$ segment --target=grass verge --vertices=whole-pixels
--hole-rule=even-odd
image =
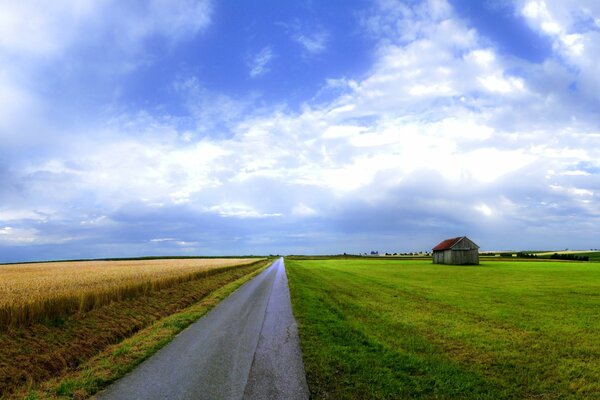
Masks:
[[[386,260],[287,260],[286,264],[294,312],[298,322],[307,378],[312,398],[361,399],[435,398],[522,399],[599,399],[600,393],[600,263],[491,262],[478,266],[449,266],[433,265],[429,262]]]
[[[34,326],[0,334],[0,340],[7,340],[7,346],[0,348],[0,381],[3,385],[1,399],[78,399],[87,398],[131,370],[170,341],[177,333],[202,316],[228,295],[268,266],[270,261],[262,262],[225,271],[207,278],[183,283],[177,286],[154,293],[150,296],[111,304],[82,316],[70,318],[53,326],[39,324]]]

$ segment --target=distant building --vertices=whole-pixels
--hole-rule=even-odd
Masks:
[[[465,236],[463,236],[444,240],[433,248],[433,264],[450,264],[454,265],[473,264],[479,264],[479,246]]]

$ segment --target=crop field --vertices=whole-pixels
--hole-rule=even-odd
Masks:
[[[373,398],[473,398],[496,399],[528,398],[533,399],[600,399],[600,263],[505,261],[484,261],[478,266],[457,266],[433,265],[430,261],[380,260],[339,260],[286,260],[293,307],[298,323],[307,378],[312,398],[358,399]]]
[[[126,373],[166,344],[178,333],[207,312],[230,293],[269,265],[269,259],[170,259],[115,262],[51,263],[3,266],[3,283],[12,282],[13,290],[2,293],[12,293],[13,304],[26,302],[23,292],[42,302],[44,298],[60,300],[85,296],[89,293],[106,293],[101,299],[112,299],[102,306],[99,301],[88,311],[71,313],[32,323],[6,327],[0,331],[0,399],[85,398]],[[123,287],[138,288],[125,293],[133,297],[120,298]],[[36,279],[29,283],[25,270]]]
[[[207,276],[223,269],[254,262],[258,259],[229,259],[176,259],[64,262],[0,265],[0,327],[16,326],[49,320],[76,312],[87,311],[111,302],[135,297],[148,292],[161,289],[202,276]]]

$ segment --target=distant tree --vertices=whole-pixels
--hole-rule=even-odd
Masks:
[[[524,258],[537,258],[539,257],[535,254],[523,252],[519,252],[518,254],[517,252],[517,257]]]
[[[589,261],[589,256],[580,256],[573,254],[561,254],[555,253],[550,256],[551,259],[556,259],[574,261]]]

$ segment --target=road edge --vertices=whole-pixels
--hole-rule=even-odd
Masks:
[[[266,307],[258,342],[254,353],[250,370],[245,383],[243,399],[248,400],[286,399],[291,400],[308,400],[310,393],[307,382],[302,350],[299,336],[298,323],[292,309],[291,296],[284,257],[280,257],[280,261]]]

